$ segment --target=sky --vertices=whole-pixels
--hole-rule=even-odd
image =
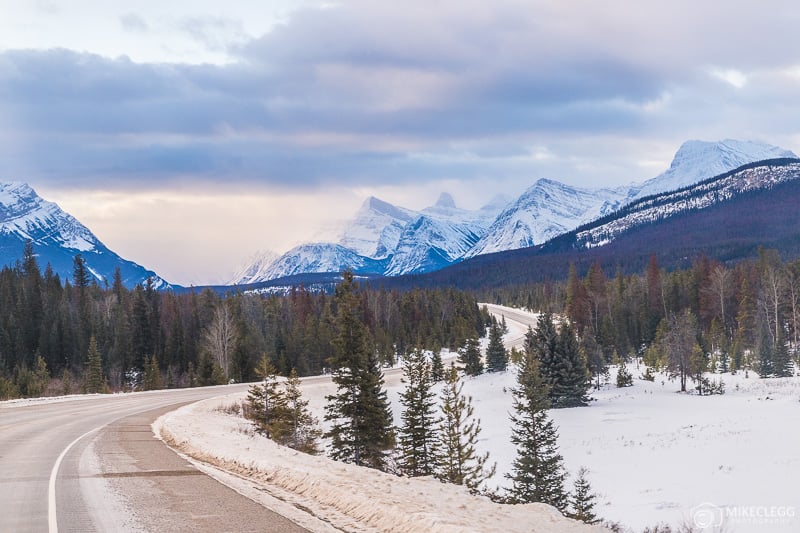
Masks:
[[[515,197],[543,176],[579,186],[618,185],[650,178],[665,170],[682,141],[732,138],[767,142],[800,153],[800,33],[800,7],[793,1],[681,0],[650,2],[578,0],[406,0],[402,2],[290,0],[165,1],[69,0],[0,0],[0,181],[24,181],[82,221],[112,250],[153,270],[171,282],[185,285],[223,282],[257,250],[283,252],[302,242],[334,239],[337,230],[370,194],[414,210],[433,204],[441,191],[451,192],[459,206],[477,209],[496,192]]]

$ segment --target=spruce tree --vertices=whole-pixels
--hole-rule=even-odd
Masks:
[[[538,360],[539,371],[542,378],[550,393],[552,393],[552,388],[556,382],[558,370],[558,334],[554,323],[552,314],[548,313],[542,313],[537,320],[537,326],[535,332],[529,328],[525,341],[526,352],[530,353]]]
[[[465,347],[459,350],[459,354],[458,361],[464,365],[463,369],[466,375],[474,376],[482,374],[484,369],[483,364],[481,360],[481,356],[478,339],[473,337],[467,339]]]
[[[553,408],[584,406],[588,402],[587,392],[589,385],[589,375],[574,331],[569,321],[563,321],[560,326],[556,347],[555,371],[550,395]]]
[[[588,480],[586,477],[587,472],[586,468],[581,467],[574,483],[574,491],[570,496],[570,508],[569,517],[583,522],[589,524],[595,524],[600,522],[594,511],[596,503],[596,495],[592,491]]]
[[[437,422],[434,409],[435,403],[430,368],[423,351],[418,348],[406,356],[403,367],[405,388],[400,397],[400,402],[403,407],[401,428],[399,428],[400,462],[401,471],[410,477],[432,475],[435,469],[437,451],[436,446],[436,428]]]
[[[157,359],[155,355],[150,356],[146,361],[144,372],[144,382],[143,384],[144,390],[156,390],[162,388],[161,377]]]
[[[440,350],[434,350],[432,354],[431,363],[431,378],[434,383],[437,383],[443,380],[445,376],[445,371],[441,356]]]
[[[463,384],[455,367],[451,365],[449,370],[446,374],[445,383],[440,399],[441,417],[438,435],[438,462],[435,475],[441,481],[465,486],[477,493],[481,484],[495,474],[496,464],[487,469],[488,453],[479,456],[475,448],[480,432],[480,420],[474,418],[472,402],[472,397],[462,394]]]
[[[101,357],[97,346],[97,342],[94,336],[90,337],[87,359],[86,392],[91,394],[103,392],[105,383],[104,381]]]
[[[502,334],[502,330],[494,318],[489,329],[489,340],[486,352],[486,368],[487,372],[498,372],[506,370],[508,362],[508,353],[503,343]]]
[[[308,408],[308,400],[303,400],[300,385],[300,380],[294,367],[285,383],[284,395],[286,404],[287,425],[288,430],[281,443],[302,452],[314,455],[319,454],[319,440],[321,433],[317,420],[310,412]]]
[[[333,341],[334,354],[330,361],[334,368],[332,380],[337,386],[337,393],[327,397],[325,420],[331,422],[331,427],[325,436],[331,439],[330,454],[333,459],[383,470],[387,467],[388,452],[394,445],[394,434],[390,407],[385,389],[378,355],[371,345],[366,327],[359,315],[360,303],[355,291],[352,272],[343,272],[343,281],[336,287],[335,298],[337,313],[335,323],[337,334]]]
[[[792,360],[781,328],[779,332],[779,336],[775,344],[772,354],[772,366],[773,372],[776,377],[788,377],[793,375],[793,370]]]
[[[558,452],[556,428],[546,412],[550,405],[547,388],[539,371],[539,360],[528,353],[519,368],[517,378],[517,385],[512,391],[514,413],[510,418],[513,425],[511,440],[518,450],[512,465],[512,472],[506,476],[512,481],[512,487],[508,491],[509,499],[515,503],[543,502],[563,511],[567,508],[567,496],[564,489],[565,472],[562,465],[562,457]]]
[[[250,415],[257,431],[272,439],[279,440],[286,432],[286,421],[287,399],[279,387],[275,368],[264,353],[254,373],[263,381],[250,386],[247,399]]]

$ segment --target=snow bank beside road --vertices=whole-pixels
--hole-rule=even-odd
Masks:
[[[236,394],[188,405],[163,416],[153,424],[154,431],[166,442],[188,456],[241,476],[239,480],[244,485],[258,484],[260,489],[311,514],[337,528],[350,531],[455,532],[495,531],[539,533],[579,533],[600,532],[605,530],[563,518],[554,508],[542,504],[510,505],[496,504],[485,498],[471,495],[462,487],[443,483],[431,478],[402,478],[372,470],[300,453],[253,434],[248,421],[214,410],[218,407],[242,400],[244,394]],[[314,526],[304,522],[305,527],[316,530]]]

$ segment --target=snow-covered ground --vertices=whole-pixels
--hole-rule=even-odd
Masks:
[[[800,531],[800,498],[794,486],[800,475],[800,377],[762,380],[752,374],[712,376],[725,382],[726,395],[703,397],[676,393],[677,383],[658,373],[654,383],[638,379],[644,369],[630,363],[635,385],[620,390],[611,384],[592,392],[593,400],[588,407],[550,411],[560,431],[559,445],[570,475],[585,465],[593,489],[599,496],[597,515],[637,532],[659,523],[694,526],[696,531],[720,531],[696,526],[723,524],[722,532],[788,533]],[[289,504],[307,509],[346,530],[445,531],[573,531],[581,526],[557,520],[544,506],[500,506],[431,479],[404,479],[282,449],[262,437],[252,436],[245,421],[213,410],[216,405],[234,403],[238,398],[230,397],[189,406],[165,417],[157,424],[171,434],[186,453],[220,463],[244,476],[254,476]],[[483,428],[480,449],[490,452],[490,461],[497,463],[497,473],[488,487],[504,487],[515,451],[510,438],[511,389],[515,383],[514,369],[465,379],[464,391],[471,395]],[[305,379],[303,390],[315,414],[322,420],[326,395],[335,391],[327,376]],[[394,368],[385,374],[396,423],[400,424],[400,371]],[[508,341],[519,340],[525,328],[509,321]]]

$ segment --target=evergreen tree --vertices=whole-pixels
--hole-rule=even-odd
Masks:
[[[398,432],[400,448],[400,469],[410,477],[431,475],[434,473],[437,452],[436,445],[436,420],[434,412],[435,403],[430,369],[423,351],[418,348],[407,355],[403,367],[405,388],[400,397],[400,402],[403,407],[402,426]]]
[[[596,503],[596,495],[592,492],[591,487],[586,477],[587,472],[586,468],[581,467],[574,483],[574,492],[569,496],[571,509],[568,515],[569,517],[583,522],[589,524],[595,524],[600,522],[594,511]]]
[[[431,363],[431,378],[434,383],[437,383],[443,380],[445,376],[445,371],[441,356],[440,350],[434,350],[432,354]]]
[[[464,371],[466,375],[474,376],[482,374],[484,369],[483,364],[481,360],[481,356],[478,339],[473,337],[467,339],[465,347],[459,350],[459,354],[458,361],[464,365]]]
[[[303,399],[300,387],[300,380],[295,369],[293,367],[285,384],[284,396],[286,401],[286,411],[289,431],[281,443],[302,452],[314,455],[319,454],[319,439],[321,434],[316,417],[312,416],[308,408],[308,401]]]
[[[286,422],[287,398],[279,388],[278,381],[275,368],[264,354],[255,370],[256,375],[263,381],[250,386],[247,400],[249,407],[250,417],[253,421],[257,431],[272,439],[277,440],[281,439],[287,431]]]
[[[773,349],[774,349],[766,322],[765,320],[761,326],[757,345],[758,359],[758,372],[760,377],[763,378],[769,377],[774,374],[773,363]]]
[[[619,388],[628,387],[633,385],[633,378],[632,374],[628,371],[627,367],[624,361],[620,361],[618,368],[616,380],[616,386]]]
[[[337,336],[333,339],[334,355],[330,361],[334,369],[332,380],[337,386],[337,393],[327,397],[325,420],[331,422],[330,430],[324,435],[331,439],[331,455],[333,459],[382,470],[387,468],[388,451],[394,446],[394,436],[390,406],[383,384],[383,377],[378,356],[368,339],[368,332],[359,315],[360,303],[355,291],[352,272],[343,272],[343,281],[336,287],[335,298],[337,306],[336,328]]]
[[[584,406],[588,400],[587,393],[589,386],[589,375],[574,331],[568,320],[561,323],[556,346],[555,372],[550,395],[553,408]]]
[[[101,357],[95,337],[90,337],[87,359],[86,392],[91,394],[103,392],[105,383],[103,375],[103,371]]]
[[[548,389],[548,394],[552,393],[552,388],[556,383],[558,371],[558,361],[559,357],[558,352],[558,334],[555,327],[552,314],[548,313],[542,313],[537,320],[537,326],[535,332],[530,329],[526,335],[525,344],[526,351],[534,356],[538,361],[538,366],[540,374],[544,382]]]
[[[547,388],[539,371],[539,360],[528,353],[519,369],[517,377],[517,386],[512,390],[514,414],[510,417],[513,425],[511,440],[517,449],[517,454],[512,464],[512,472],[506,476],[512,481],[512,487],[508,490],[509,498],[514,503],[542,502],[553,506],[562,511],[567,508],[567,496],[564,489],[565,472],[562,465],[562,457],[558,452],[556,428],[546,412],[550,405]]]
[[[772,367],[775,377],[788,377],[793,375],[794,371],[791,358],[783,332],[781,327],[772,355]]]
[[[445,377],[445,384],[440,397],[441,418],[438,434],[438,443],[439,453],[435,476],[444,482],[467,486],[472,492],[477,492],[481,484],[495,474],[496,464],[487,470],[488,453],[479,456],[475,448],[480,432],[480,420],[474,418],[471,397],[463,394],[463,384],[455,367],[451,365]]]
[[[489,340],[486,352],[486,370],[489,372],[497,372],[506,370],[508,362],[508,353],[503,343],[502,334],[502,330],[494,318],[489,329]]]
[[[162,382],[157,359],[155,355],[153,355],[147,360],[144,371],[144,390],[156,390],[162,388]]]

